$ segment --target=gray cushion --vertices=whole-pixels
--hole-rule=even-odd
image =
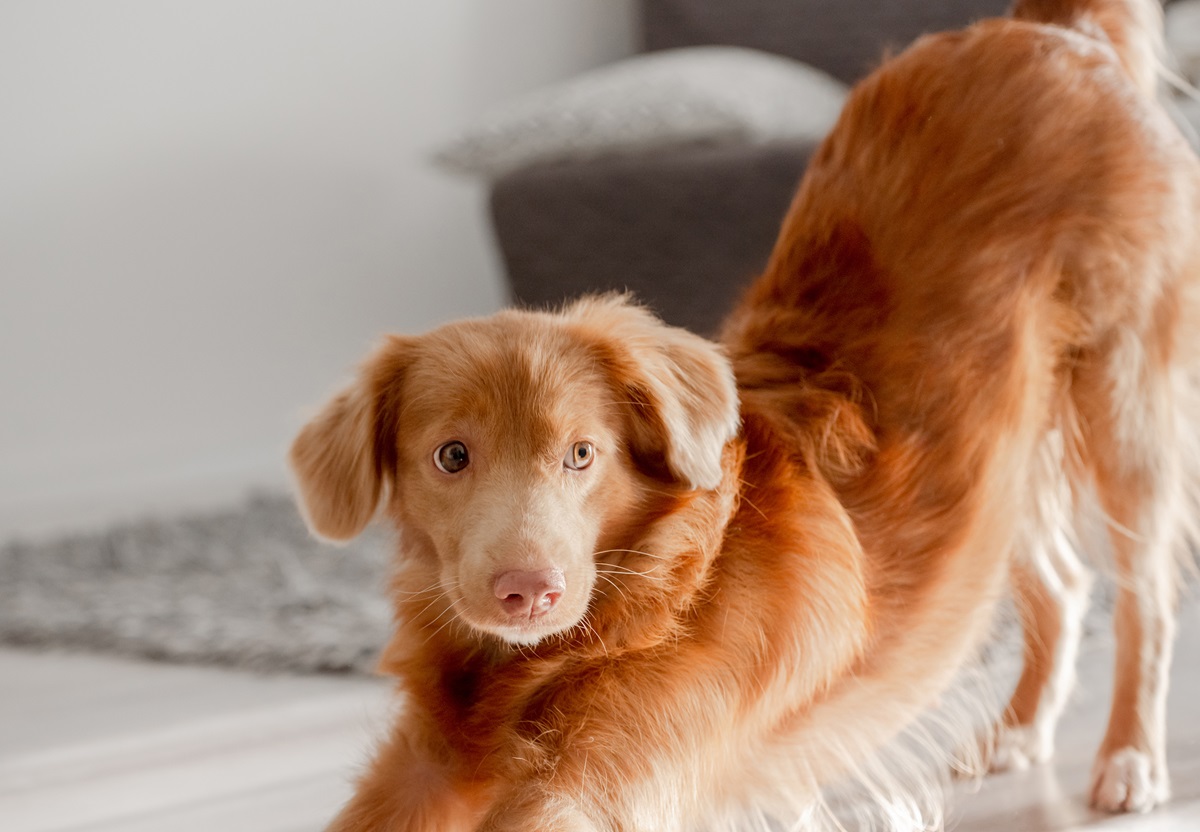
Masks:
[[[707,44],[724,44],[757,48],[808,63],[848,83],[856,80],[879,63],[885,48],[901,49],[921,33],[961,27],[975,20],[1006,14],[1011,0],[642,0],[644,46],[650,50]]]
[[[764,267],[782,218],[813,147],[805,145],[764,145],[760,146],[695,148],[665,153],[550,164],[524,169],[497,180],[490,198],[493,222],[515,300],[533,306],[554,305],[585,292],[629,289],[671,323],[712,335],[744,286]]]
[[[847,91],[846,86],[816,69],[778,55],[731,46],[702,46],[637,55],[493,107],[458,137],[435,151],[434,160],[448,170],[491,179],[536,163],[673,150],[686,146],[727,144],[816,143],[824,137],[839,116]]]

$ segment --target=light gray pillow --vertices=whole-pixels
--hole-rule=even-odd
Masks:
[[[1195,89],[1200,83],[1200,0],[1185,0],[1167,6],[1165,18],[1166,39],[1170,55],[1183,81],[1193,86],[1186,88],[1174,83],[1174,96],[1168,105],[1184,134],[1196,149],[1200,150],[1200,90]]]
[[[632,153],[697,144],[818,141],[830,130],[840,111],[848,88],[824,73],[791,59],[738,47],[704,46],[639,55],[584,74],[496,108],[459,136],[435,151],[433,160],[446,169],[490,179],[539,162]]]
[[[1165,13],[1165,31],[1167,44],[1178,66],[1180,72],[1191,84],[1200,84],[1200,0],[1185,0],[1168,6]]]

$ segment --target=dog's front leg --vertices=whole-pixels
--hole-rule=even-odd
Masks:
[[[455,765],[438,745],[415,738],[410,728],[401,727],[378,751],[375,758],[359,780],[354,795],[329,825],[325,832],[474,832],[487,807],[488,794],[486,789],[457,775]]]

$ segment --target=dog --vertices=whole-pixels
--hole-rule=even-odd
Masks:
[[[1116,695],[1094,768],[1091,803],[1107,812],[1144,811],[1168,799],[1165,708],[1177,588],[1196,465],[1197,286],[1200,282],[1200,163],[1154,99],[1162,12],[1151,0],[1019,0],[1011,17],[921,39],[858,84],[803,178],[766,268],[731,314],[717,343],[666,325],[622,296],[587,297],[555,312],[511,311],[383,341],[297,437],[289,455],[307,522],[324,539],[350,540],[381,511],[399,532],[395,633],[380,662],[403,696],[398,720],[330,829],[339,832],[446,830],[667,830],[748,827],[772,820],[810,829],[839,828],[827,789],[858,780],[892,809],[882,820],[896,828],[930,822],[895,809],[923,788],[886,762],[888,750],[939,706],[988,633],[997,603],[1011,589],[1025,631],[1024,671],[984,750],[994,770],[1048,759],[1070,681],[1091,579],[1073,543],[1073,519],[1092,493],[1108,524],[1116,583]]]

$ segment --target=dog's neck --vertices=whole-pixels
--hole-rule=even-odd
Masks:
[[[727,444],[722,455],[723,480],[716,489],[701,491],[664,491],[659,487],[648,487],[644,511],[630,523],[624,540],[603,548],[612,550],[611,562],[620,564],[621,571],[608,576],[619,585],[599,581],[588,615],[588,632],[571,634],[563,644],[574,656],[582,649],[588,652],[613,654],[675,641],[688,625],[693,607],[700,601],[724,542],[726,528],[739,507],[745,446],[740,436]]]

